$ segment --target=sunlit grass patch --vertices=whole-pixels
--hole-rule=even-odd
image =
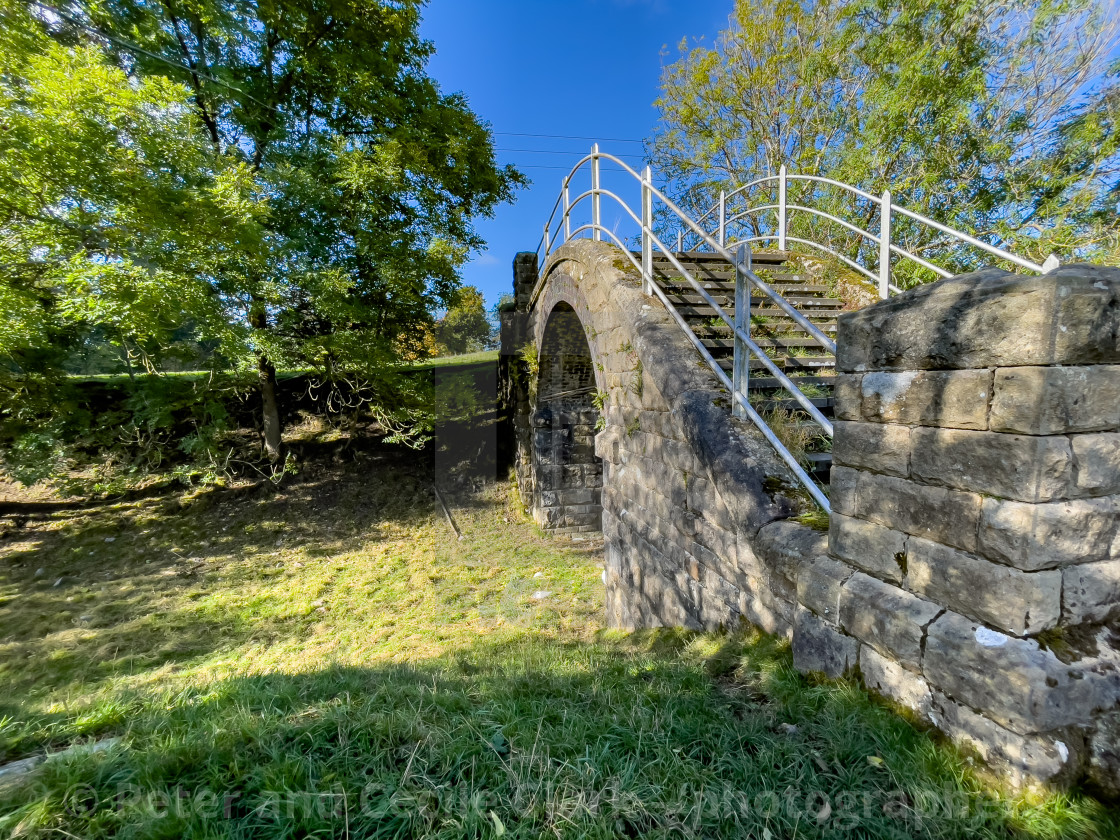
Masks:
[[[794,671],[785,642],[750,630],[714,635],[659,629],[628,634],[604,629],[599,543],[545,537],[524,517],[506,485],[448,495],[464,539],[457,541],[433,503],[427,471],[388,460],[343,468],[270,494],[178,507],[126,505],[61,527],[35,526],[1,548],[0,761],[119,736],[107,750],[51,759],[26,784],[0,789],[0,834],[33,837],[759,837],[1106,837],[1118,828],[1104,808],[1089,798],[1008,796],[986,786],[967,760],[866,696],[858,684],[808,681]],[[64,574],[75,582],[52,586]]]

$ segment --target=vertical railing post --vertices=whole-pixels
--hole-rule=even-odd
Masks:
[[[879,247],[879,295],[881,299],[889,298],[889,289],[891,269],[890,264],[891,218],[892,213],[891,194],[889,189],[884,191],[882,195],[880,236]]]
[[[551,246],[549,225],[545,223],[543,231],[544,255],[545,259],[547,259]]]
[[[591,174],[592,184],[592,209],[593,241],[601,241],[601,229],[600,179],[599,145],[595,143],[592,148]]]
[[[719,216],[718,243],[723,248],[726,244],[726,192],[721,189],[719,200]]]
[[[739,329],[749,337],[750,333],[751,285],[746,271],[751,270],[751,250],[749,244],[743,242],[737,250],[735,264],[735,296],[734,300],[736,332],[733,336],[733,391],[748,399],[750,356],[749,350],[738,334]],[[732,402],[733,416],[742,418],[746,418],[746,411],[733,396]]]
[[[683,231],[678,231],[677,233],[676,250],[678,254],[683,252]]]
[[[565,176],[563,183],[563,207],[564,229],[564,241],[568,242],[571,237],[570,204],[570,188],[568,176]]]
[[[779,171],[778,222],[778,248],[782,251],[786,251],[787,217],[787,173],[786,166],[782,164]]]
[[[642,249],[642,263],[643,289],[646,295],[653,295],[652,224],[652,174],[650,166],[646,166],[642,173],[642,235],[641,239]]]

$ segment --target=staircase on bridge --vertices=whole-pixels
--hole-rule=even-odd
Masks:
[[[751,338],[827,417],[832,418],[835,358],[765,295],[756,289],[751,300]],[[799,437],[803,444],[802,464],[818,482],[827,483],[832,460],[831,442],[758,360],[752,358],[748,387],[749,400],[773,428],[780,427],[788,437]],[[730,327],[719,318],[714,308],[699,295],[664,254],[655,251],[653,259],[654,280],[722,368],[731,374],[734,344]],[[752,252],[752,270],[827,335],[835,337],[837,318],[844,302],[830,295],[829,287],[794,272],[788,264],[789,253],[778,251]],[[729,314],[734,313],[735,269],[727,260],[712,252],[687,251],[674,254],[681,264]]]

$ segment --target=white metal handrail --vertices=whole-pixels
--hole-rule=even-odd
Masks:
[[[812,497],[826,511],[830,509],[828,498],[750,403],[746,393],[752,354],[830,438],[833,431],[832,424],[750,337],[750,289],[757,288],[793,320],[830,354],[835,354],[835,342],[752,271],[748,246],[743,246],[735,256],[652,184],[651,168],[646,166],[641,174],[615,156],[600,151],[597,143],[590,154],[580,159],[563,181],[562,188],[545,223],[538,251],[540,266],[558,245],[587,232],[598,242],[604,234],[615,243],[640,273],[645,293],[658,298],[732,396],[734,413],[753,422]],[[693,235],[736,268],[736,312],[728,314],[654,231],[653,202],[655,198]],[[732,332],[734,344],[733,376],[729,378],[653,278],[653,249],[659,250]],[[612,199],[641,229],[641,258],[640,263],[617,233],[602,224],[602,197]],[[639,216],[620,195],[601,186],[601,160],[611,161],[641,184],[641,211]],[[591,167],[591,188],[572,197],[571,187],[574,176],[586,165]],[[591,200],[591,222],[572,229],[572,211],[587,199]],[[532,297],[534,301],[543,287],[543,277]],[[725,230],[721,223],[721,240]]]
[[[829,178],[816,175],[789,174],[783,164],[778,174],[757,178],[730,191],[721,191],[719,199],[699,220],[703,221],[714,215],[718,218],[717,238],[722,246],[727,244],[727,226],[764,213],[777,212],[776,232],[772,235],[743,238],[740,242],[777,241],[779,250],[785,250],[787,241],[804,244],[832,255],[877,283],[880,298],[901,290],[892,283],[891,254],[913,262],[940,277],[950,277],[953,272],[911,252],[891,240],[892,218],[895,214],[947,235],[952,241],[975,248],[1030,271],[1045,274],[1059,267],[1058,258],[1052,255],[1040,265],[964,232],[956,230],[923,215],[893,203],[889,188],[878,197],[860,188]],[[787,187],[790,182],[818,183],[842,189],[879,207],[880,229],[877,235],[853,223],[819,209],[800,204],[790,203],[787,199]],[[874,273],[824,242],[788,236],[788,218],[790,210],[824,218],[845,228],[878,247],[878,274]],[[728,202],[755,187],[777,183],[778,202],[748,207],[728,216]],[[683,239],[690,234],[684,231],[677,241],[683,245]]]

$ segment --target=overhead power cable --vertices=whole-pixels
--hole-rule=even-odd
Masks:
[[[544,134],[502,132],[494,132],[494,134],[500,136],[527,137],[570,140],[581,140],[595,142],[616,142],[642,144],[643,140],[598,137],[572,136]]]
[[[559,150],[544,150],[522,149],[515,149],[496,147],[494,151],[509,153],[524,153],[539,154],[562,155],[572,157],[577,157],[582,154],[587,154],[582,152],[575,152]],[[645,156],[634,154],[617,154],[616,157],[628,158],[644,160]]]
[[[42,3],[37,0],[31,0],[31,4],[64,20],[88,33],[104,39],[128,51],[140,54],[175,68],[185,73],[208,81],[230,90],[271,111],[275,111],[274,107],[265,103],[233,85],[218,78],[192,68],[182,63],[154,53],[110,33],[105,32],[57,8]]]

